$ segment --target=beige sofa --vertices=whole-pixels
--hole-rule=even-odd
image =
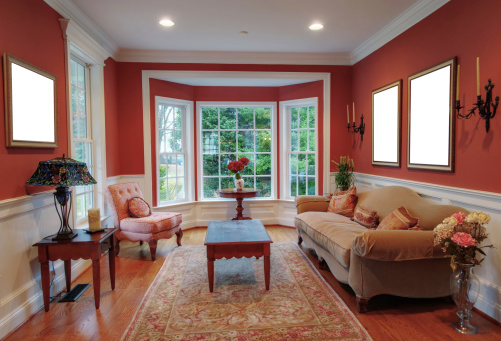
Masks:
[[[457,206],[435,204],[430,200],[423,198],[409,188],[397,186],[389,186],[358,193],[358,205],[363,204],[366,208],[377,211],[381,220],[401,206],[405,206],[412,215],[419,218],[422,231],[405,230],[399,231],[370,230],[346,217],[327,211],[330,199],[320,196],[300,196],[296,198],[297,215],[295,221],[299,245],[303,242],[305,247],[314,249],[321,263],[325,261],[338,281],[349,284],[355,293],[359,312],[367,311],[368,300],[375,295],[388,294],[405,297],[422,298],[444,297],[450,294],[449,281],[451,270],[449,258],[445,258],[439,246],[433,247],[433,228],[445,218],[457,211],[468,213],[465,209]]]

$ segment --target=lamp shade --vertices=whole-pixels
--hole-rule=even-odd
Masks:
[[[65,158],[64,153],[63,156],[46,161],[40,161],[38,167],[33,175],[26,183],[30,185],[51,186],[64,187],[84,185],[96,184],[96,181],[89,172],[86,163],[69,158]]]

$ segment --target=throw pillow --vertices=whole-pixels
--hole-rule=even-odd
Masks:
[[[413,217],[404,206],[403,206],[393,211],[390,215],[383,219],[377,228],[377,230],[408,230],[410,229],[419,230],[419,218]]]
[[[379,217],[376,211],[373,211],[368,209],[364,206],[362,205],[358,205],[355,210],[354,215],[354,221],[369,229],[375,229],[378,227],[379,223]]]
[[[326,194],[325,196],[329,199],[330,199],[334,196],[337,196],[346,194],[349,191],[339,191],[341,192],[337,192]]]
[[[150,207],[147,202],[143,199],[139,197],[135,197],[130,199],[128,203],[130,215],[137,218],[141,218],[146,217],[151,215],[151,211]]]
[[[339,195],[335,195],[332,197],[327,211],[339,214],[348,217],[353,217],[354,211],[355,206],[357,201],[356,191],[356,187],[353,187],[344,194]]]

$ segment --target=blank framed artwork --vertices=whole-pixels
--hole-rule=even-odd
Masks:
[[[452,172],[454,168],[454,117],[452,108],[454,107],[454,95],[453,90],[454,82],[455,58],[408,77],[408,89],[409,93],[408,106],[408,147],[407,168],[438,170]]]
[[[372,139],[372,164],[384,166],[400,167],[400,138],[401,116],[401,85],[402,81],[399,80],[390,84],[375,90],[372,93],[372,120],[373,124]]]

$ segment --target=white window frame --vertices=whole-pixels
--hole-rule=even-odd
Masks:
[[[70,56],[70,61],[73,60],[84,67],[85,77],[85,94],[86,110],[85,114],[87,131],[86,132],[87,137],[85,138],[76,137],[73,135],[74,127],[73,114],[79,115],[81,113],[74,113],[72,105],[73,100],[72,96],[68,99],[70,102],[70,108],[71,108],[69,116],[70,126],[69,132],[70,140],[70,156],[74,158],[76,154],[75,147],[75,142],[91,143],[91,162],[87,164],[90,174],[94,174],[94,166],[95,162],[94,151],[94,142],[92,128],[92,118],[90,89],[91,87],[90,66],[76,55],[72,53]],[[77,211],[77,197],[81,196],[85,197],[90,192],[92,196],[92,207],[94,207],[97,198],[95,188],[94,186],[80,186],[83,188],[88,188],[83,193],[77,194],[78,190],[76,186],[73,190],[72,209],[75,214],[75,223],[78,225],[85,224],[88,220],[88,212],[84,212],[84,217],[78,220]],[[70,62],[69,72],[69,76],[71,80],[71,64]],[[71,90],[73,86],[70,81],[69,85],[70,89],[70,94],[72,94]]]
[[[195,177],[193,159],[190,155],[193,148],[193,142],[194,138],[193,134],[193,130],[188,128],[193,126],[193,101],[182,100],[173,98],[159,96],[155,96],[155,122],[156,164],[155,174],[157,181],[157,203],[156,207],[161,207],[183,202],[189,202],[194,200],[193,195],[194,191],[192,179]],[[173,200],[167,203],[161,204],[160,199],[160,179],[159,164],[160,158],[158,132],[158,108],[161,103],[184,108],[183,127],[183,152],[178,154],[184,154],[185,158],[185,199]]]
[[[317,167],[315,167],[315,178],[318,179],[318,174],[319,155],[318,146],[319,148],[318,133],[320,128],[318,125],[318,97],[311,97],[313,98],[296,99],[298,100],[281,101],[279,105],[280,107],[280,141],[281,145],[280,162],[281,166],[280,197],[285,200],[291,200],[295,198],[289,195],[289,187],[290,179],[288,167],[289,167],[290,147],[291,130],[289,128],[291,123],[290,120],[290,108],[303,107],[315,106],[315,123],[316,127],[315,142],[315,158]],[[315,182],[315,195],[318,195],[319,191],[318,180]]]
[[[198,162],[197,187],[197,193],[198,201],[206,201],[224,200],[226,199],[214,198],[203,198],[203,172],[202,167],[203,163],[202,142],[202,127],[201,123],[202,117],[201,112],[203,107],[209,106],[214,107],[265,107],[271,107],[271,158],[272,162],[271,183],[271,193],[270,197],[262,198],[252,198],[252,200],[267,200],[276,199],[277,187],[277,154],[276,147],[277,129],[276,125],[277,119],[277,102],[243,102],[233,101],[229,102],[221,101],[202,101],[196,103],[197,141],[197,158]]]

